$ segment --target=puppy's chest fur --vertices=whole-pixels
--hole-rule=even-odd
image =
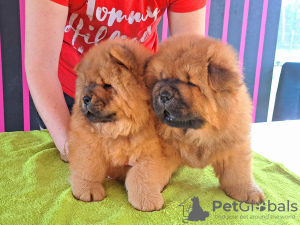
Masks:
[[[120,135],[116,137],[105,136],[97,134],[94,134],[97,141],[97,147],[92,149],[97,149],[98,153],[104,156],[107,162],[113,166],[120,166],[128,164],[133,165],[137,160],[146,155],[152,154],[156,154],[155,151],[160,152],[160,150],[151,148],[154,142],[158,142],[158,138],[154,136],[147,129],[143,129],[139,131],[140,136],[134,133],[127,136],[122,136]]]
[[[187,143],[179,140],[175,141],[174,142],[174,138],[172,144],[180,153],[181,157],[185,160],[187,164],[193,167],[202,168],[206,167],[209,163],[211,155],[211,149],[204,145],[195,145],[197,144],[192,142],[188,144]]]
[[[107,137],[103,137],[99,144],[100,144],[101,152],[103,152],[105,156],[105,158],[113,164],[117,166],[118,165],[123,165],[130,161],[133,164],[136,160],[136,159],[140,157],[141,153],[139,146],[137,146],[135,139],[133,135],[129,135],[131,136],[125,137],[120,136],[116,139],[115,139]]]
[[[208,135],[209,131],[201,132],[202,131],[193,132],[182,129],[176,129],[176,131],[166,126],[162,126],[161,129],[164,129],[164,134],[163,138],[177,151],[179,151],[181,156],[189,166],[199,168],[204,168],[212,163],[217,160],[216,155],[221,155],[226,154],[226,150],[224,153],[224,148],[231,147],[234,145],[232,142],[228,143],[227,144],[225,139],[219,135],[215,134],[215,135],[211,134],[212,136]]]
[[[158,128],[162,131],[163,134],[162,138],[176,151],[178,151],[187,164],[193,167],[203,168],[208,165],[210,154],[211,153],[209,149],[206,149],[206,146],[200,143],[199,145],[199,139],[194,139],[193,140],[191,136],[186,135],[186,131],[183,129],[173,129],[163,124],[159,124],[162,125]]]

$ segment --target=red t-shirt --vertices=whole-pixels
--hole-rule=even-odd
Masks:
[[[206,0],[113,0],[52,0],[52,1],[69,7],[69,12],[66,25],[59,63],[58,74],[64,92],[74,98],[75,92],[75,82],[77,77],[74,68],[81,58],[83,53],[86,53],[89,48],[97,44],[99,41],[116,37],[135,39],[156,53],[158,44],[157,26],[163,14],[167,8],[171,11],[181,13],[194,11],[206,6]]]

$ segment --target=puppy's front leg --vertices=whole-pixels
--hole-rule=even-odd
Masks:
[[[149,159],[141,159],[135,163],[128,173],[125,183],[128,193],[128,199],[131,204],[137,209],[143,211],[151,211],[158,210],[162,209],[164,202],[161,192],[163,188],[167,183],[169,179],[171,174],[166,172],[164,160],[156,159]]]
[[[214,170],[219,179],[221,186],[221,188],[225,191],[227,195],[239,201],[244,201],[256,203],[264,201],[264,194],[262,190],[255,182],[253,178],[252,171],[252,154],[250,149],[246,151],[240,150],[232,150],[230,155],[225,160],[220,160],[213,164]]]
[[[70,177],[72,190],[74,197],[85,202],[98,201],[102,201],[105,197],[105,191],[102,184],[105,178],[107,168],[106,167],[105,161],[100,154],[94,155],[96,151],[92,151],[89,149],[90,154],[83,150],[79,151],[73,151],[70,149],[69,161],[71,173]],[[75,146],[78,148],[83,147],[79,145],[80,146]]]

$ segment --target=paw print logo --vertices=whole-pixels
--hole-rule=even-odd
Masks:
[[[265,202],[260,202],[258,203],[257,204],[256,210],[257,209],[261,211],[264,211],[266,209],[265,204]]]

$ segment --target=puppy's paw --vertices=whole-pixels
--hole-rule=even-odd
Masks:
[[[230,197],[238,201],[246,201],[249,203],[259,203],[264,201],[264,193],[263,191],[257,184],[253,183],[250,185],[240,185],[232,186],[224,188],[225,193]]]
[[[164,201],[162,195],[159,190],[158,190],[154,192],[146,192],[148,191],[144,189],[143,191],[142,189],[139,191],[128,190],[128,200],[132,206],[136,208],[138,210],[146,212],[157,211],[161,210],[164,204]]]
[[[87,182],[91,184],[88,185],[86,181],[84,184],[82,182],[81,185],[73,185],[72,188],[72,192],[74,197],[79,200],[86,202],[92,202],[99,201],[103,200],[106,196],[105,191],[101,183],[97,183]]]

